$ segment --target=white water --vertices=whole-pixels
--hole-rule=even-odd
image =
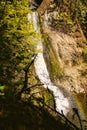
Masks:
[[[56,110],[61,113],[62,110],[64,114],[64,115],[68,115],[67,114],[69,111],[70,105],[68,99],[64,97],[64,96],[62,92],[58,87],[58,86],[53,85],[53,84],[50,79],[50,78],[46,65],[43,55],[43,49],[42,40],[38,40],[37,49],[40,50],[41,50],[38,54],[35,61],[34,65],[35,67],[36,73],[38,76],[42,84],[45,84],[43,85],[46,89],[47,88],[52,91],[55,99]],[[41,34],[40,29],[39,20],[38,13],[36,12],[32,12],[32,13],[28,15],[28,20],[31,20],[35,31],[36,32],[40,34]]]

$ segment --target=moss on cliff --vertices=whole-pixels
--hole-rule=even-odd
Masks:
[[[49,74],[50,72],[51,79],[55,80],[57,78],[61,77],[63,73],[63,71],[61,67],[57,57],[54,51],[52,46],[51,45],[51,41],[49,37],[45,34],[43,34],[44,40],[44,51],[45,49],[44,57],[45,57],[48,68]]]

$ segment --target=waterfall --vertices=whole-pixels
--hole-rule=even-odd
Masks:
[[[63,93],[62,92],[58,87],[59,86],[55,86],[52,82],[49,75],[46,65],[43,55],[43,50],[42,39],[40,40],[38,40],[37,49],[41,51],[39,52],[38,53],[36,59],[34,63],[35,68],[36,72],[37,75],[42,84],[45,84],[43,85],[46,89],[47,88],[52,91],[54,96],[56,108],[57,111],[61,113],[63,110],[64,115],[68,115],[67,114],[69,111],[70,105],[68,99],[64,97]],[[28,20],[31,20],[33,25],[34,31],[41,35],[39,21],[38,13],[37,12],[33,12],[30,14],[28,14]]]

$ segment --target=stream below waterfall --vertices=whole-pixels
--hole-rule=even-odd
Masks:
[[[60,113],[64,112],[62,113],[65,115],[66,115],[70,113],[72,108],[73,108],[73,107],[78,109],[78,106],[75,100],[75,99],[71,93],[70,92],[68,97],[66,97],[64,96],[64,92],[62,90],[61,91],[59,87],[54,85],[50,78],[47,68],[43,54],[43,40],[42,37],[39,41],[38,39],[37,50],[41,50],[38,53],[34,63],[36,73],[40,81],[43,85],[46,88],[53,92],[53,94],[55,101],[56,110]],[[37,12],[33,12],[29,14],[28,15],[28,20],[31,20],[31,22],[33,26],[35,32],[41,35],[39,20],[38,14]],[[83,117],[85,116],[83,115],[82,115]]]

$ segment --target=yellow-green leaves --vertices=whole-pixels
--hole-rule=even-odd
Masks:
[[[30,56],[36,53],[35,51],[35,47],[37,42],[35,41],[37,36],[39,39],[39,34],[35,33],[33,27],[31,29],[32,24],[28,22],[28,14],[30,11],[28,5],[29,0],[23,1],[25,0],[15,0],[13,1],[7,0],[3,2],[3,0],[1,0],[0,3],[0,77],[3,77],[0,79],[0,83],[3,84],[7,84],[5,85],[13,84],[11,83],[13,79],[17,78],[17,75],[19,78],[21,74],[19,72],[23,71],[23,70],[28,63],[29,65],[29,61],[30,63],[32,57]],[[16,77],[15,75],[16,72]]]

